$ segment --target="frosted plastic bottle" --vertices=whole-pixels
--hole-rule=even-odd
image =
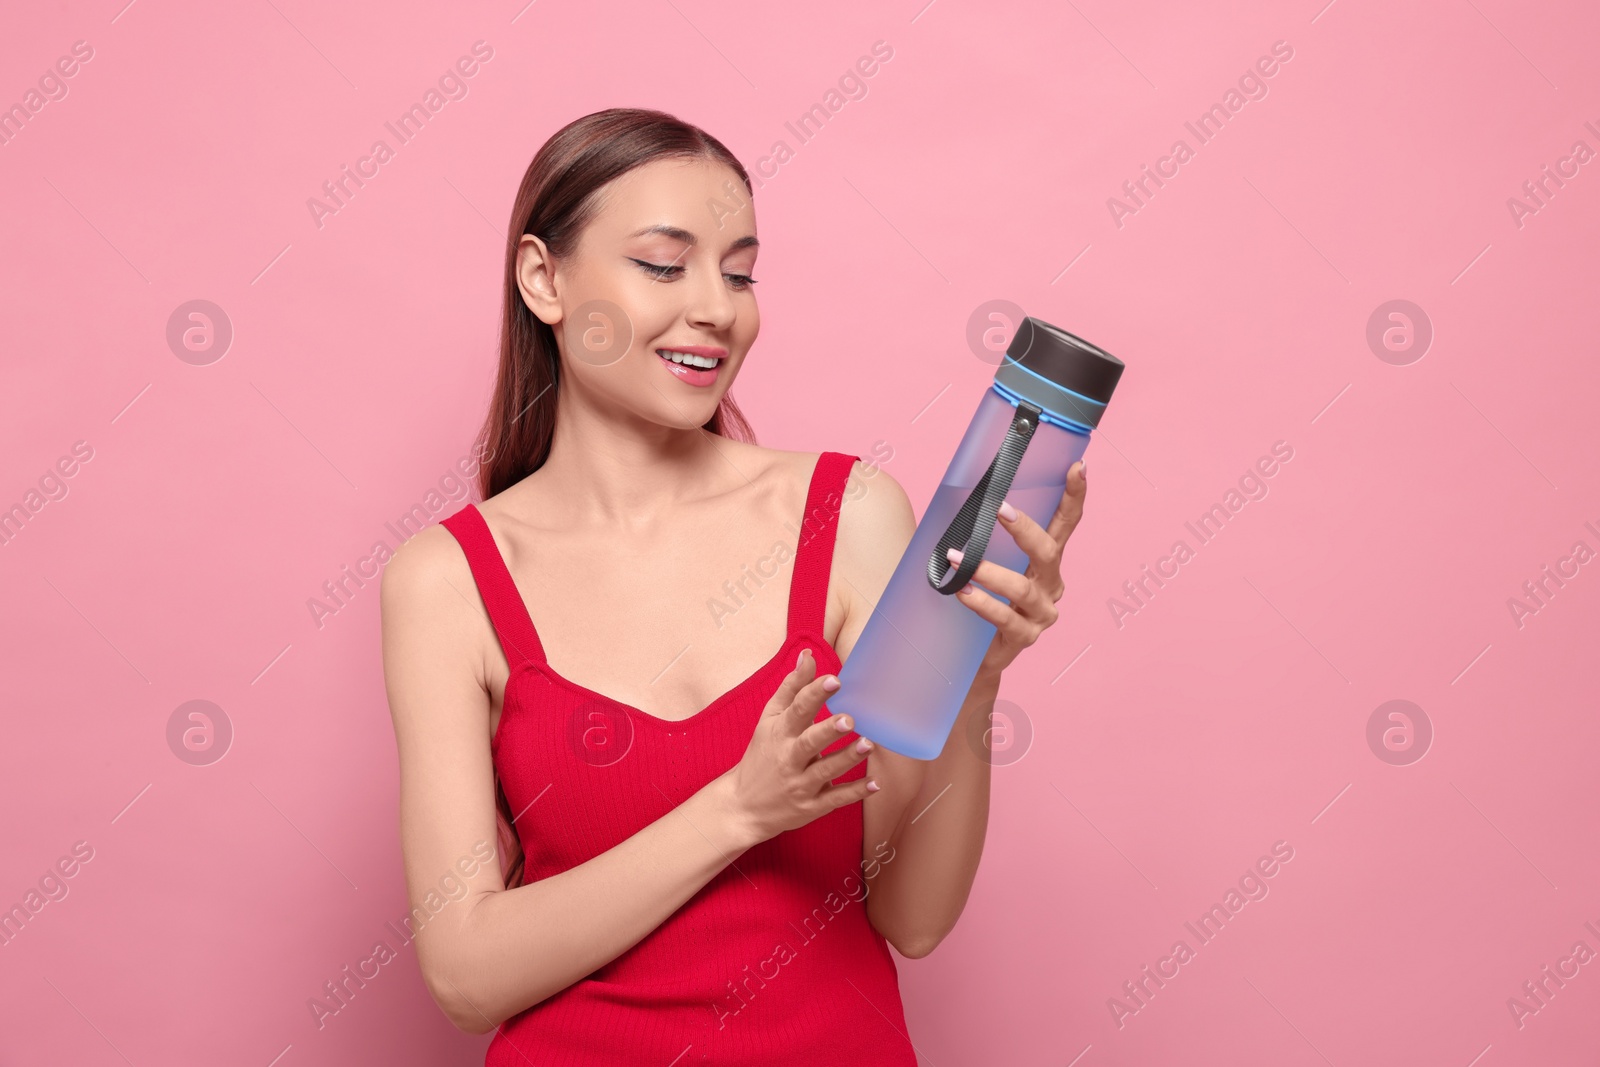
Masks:
[[[826,701],[829,712],[852,715],[857,733],[894,752],[927,761],[939,755],[997,628],[951,595],[966,583],[982,558],[1023,573],[1028,557],[996,519],[1003,499],[1047,527],[1064,492],[1069,468],[1082,456],[1124,368],[1122,361],[1074,335],[1029,316],[1017,330],[900,562],[839,674],[842,687]],[[950,546],[964,551],[961,567],[951,568],[945,553]]]

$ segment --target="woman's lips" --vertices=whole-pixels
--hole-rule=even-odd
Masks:
[[[658,358],[674,376],[688,384],[702,387],[712,385],[717,379],[722,365],[726,362],[725,358],[718,361],[716,367],[705,369],[675,362],[662,355],[657,351]]]

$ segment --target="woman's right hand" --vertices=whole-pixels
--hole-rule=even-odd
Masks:
[[[729,791],[734,812],[747,830],[752,845],[801,826],[844,805],[865,799],[878,785],[868,777],[838,785],[830,784],[867,756],[874,744],[865,737],[822,758],[819,753],[854,728],[851,716],[840,714],[813,722],[827,697],[840,686],[834,674],[816,678],[816,662],[809,649],[802,651],[796,665],[767,704],[741,761],[721,776]]]

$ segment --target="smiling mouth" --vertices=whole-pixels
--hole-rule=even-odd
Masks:
[[[656,349],[657,355],[670,374],[685,384],[695,387],[709,387],[715,384],[720,376],[720,368],[726,357],[707,356],[668,349]]]
[[[714,370],[723,362],[723,358],[719,357],[704,356],[668,349],[657,349],[656,353],[664,360],[694,369],[707,370]]]

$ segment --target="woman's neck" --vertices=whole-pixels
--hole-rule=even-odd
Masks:
[[[557,521],[572,526],[602,525],[609,528],[644,530],[656,525],[661,517],[694,502],[702,501],[749,484],[755,472],[741,472],[729,458],[730,442],[701,428],[680,429],[632,420],[629,426],[614,420],[587,419],[569,408],[574,417],[559,419],[548,458],[537,473],[547,514],[541,517],[541,525]]]

